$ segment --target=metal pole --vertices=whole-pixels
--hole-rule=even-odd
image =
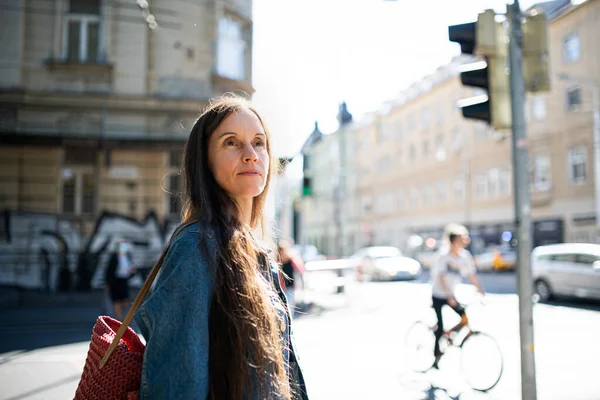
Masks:
[[[518,0],[515,0],[513,5],[507,5],[507,13],[509,17],[510,25],[509,57],[510,61],[510,87],[511,93],[513,166],[514,188],[515,222],[517,229],[517,283],[519,306],[522,400],[533,400],[537,398],[536,387],[533,323],[532,280],[530,264],[531,244],[531,211],[528,172],[528,146],[526,136],[525,111],[525,93],[522,66],[523,35],[521,23],[521,14]]]
[[[594,175],[595,197],[596,227],[597,231],[596,236],[600,235],[600,108],[599,89],[598,84],[594,81],[590,81],[592,92],[593,122],[593,138],[594,160]]]
[[[340,165],[336,194],[337,221],[336,250],[338,257],[344,257],[344,220],[345,190],[345,168],[346,162],[345,157],[346,153],[345,138],[345,124],[343,120],[343,112],[346,110],[341,108],[340,106],[338,118],[339,123],[338,134],[338,141],[339,161]]]

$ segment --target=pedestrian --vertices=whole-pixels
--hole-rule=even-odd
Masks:
[[[261,117],[248,100],[228,95],[212,102],[194,124],[184,149],[182,172],[184,184],[182,222],[185,226],[174,237],[165,256],[154,290],[134,316],[146,342],[141,387],[141,399],[307,399],[304,382],[291,341],[291,320],[279,281],[278,267],[259,237],[265,237],[264,209],[273,168],[270,137]]]
[[[303,263],[299,256],[295,254],[290,243],[283,239],[278,242],[278,256],[283,274],[282,278],[284,289],[290,307],[293,311],[296,303],[296,298],[297,278],[303,279],[302,278],[304,271]]]
[[[111,255],[105,273],[105,290],[110,296],[113,306],[115,318],[122,321],[129,300],[129,280],[136,272],[133,262],[131,253],[128,244],[123,240],[120,239],[115,242],[114,250]]]
[[[442,309],[444,305],[450,306],[461,318],[461,324],[466,325],[468,321],[464,307],[457,302],[455,295],[455,289],[464,277],[468,278],[481,294],[485,293],[483,288],[477,276],[475,265],[472,255],[466,248],[470,242],[469,234],[467,228],[459,224],[450,224],[445,229],[445,237],[446,243],[442,246],[436,259],[432,266],[431,274],[432,296],[432,301],[437,319],[435,334],[434,356],[435,358],[434,367],[438,369],[438,362],[442,355],[440,350],[439,341],[444,332],[444,328],[442,316]]]

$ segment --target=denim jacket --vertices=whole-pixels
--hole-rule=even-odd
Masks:
[[[201,223],[195,223],[185,228],[174,238],[166,255],[153,292],[141,306],[135,315],[135,320],[146,340],[141,382],[141,399],[207,399],[209,392],[209,318],[214,282],[214,263],[207,259],[205,253],[214,260],[216,256],[214,233],[210,228]],[[295,399],[308,399],[302,373],[299,367],[292,339],[291,319],[287,311],[284,343],[282,350],[288,359],[290,385],[296,393]],[[273,261],[269,260],[271,275],[277,295],[287,305],[286,299],[280,285],[278,267]],[[244,397],[250,399],[262,399],[261,393],[248,393]],[[206,246],[207,252],[200,251],[199,243]]]

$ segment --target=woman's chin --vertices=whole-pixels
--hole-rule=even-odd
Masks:
[[[252,199],[262,194],[264,187],[262,186],[256,186],[252,187],[249,187],[239,191],[234,195],[235,198],[239,198]]]

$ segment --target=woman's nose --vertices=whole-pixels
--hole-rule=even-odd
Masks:
[[[243,159],[247,162],[250,161],[256,161],[258,157],[256,152],[252,144],[250,143],[244,145]]]

